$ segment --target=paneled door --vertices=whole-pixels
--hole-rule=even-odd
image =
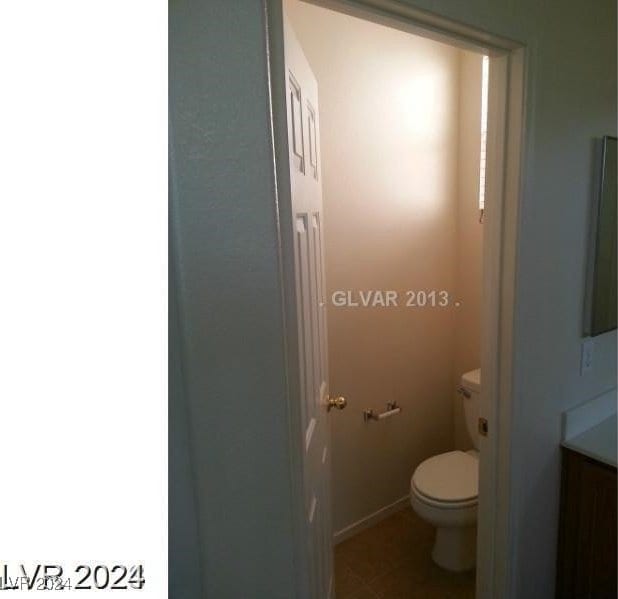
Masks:
[[[330,508],[330,458],[328,414],[332,407],[341,409],[346,406],[343,398],[329,399],[327,353],[322,194],[317,81],[292,28],[285,17],[284,28],[288,135],[292,206],[292,223],[294,238],[294,254],[299,355],[301,424],[303,455],[306,536],[308,545],[310,589],[308,594],[315,599],[334,598],[333,584],[332,543]]]

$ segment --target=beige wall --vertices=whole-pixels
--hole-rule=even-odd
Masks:
[[[482,239],[483,225],[479,223],[478,195],[479,189],[479,171],[482,56],[476,53],[461,51],[460,56],[458,178],[457,230],[456,254],[456,296],[461,305],[456,311],[455,324],[455,346],[453,376],[453,389],[457,388],[462,374],[480,366],[481,297],[482,285]],[[461,396],[454,391],[454,423],[455,447],[464,450],[472,446],[466,429]]]
[[[330,392],[346,396],[349,402],[346,412],[332,414],[334,531],[338,531],[407,495],[413,468],[425,458],[453,448],[453,380],[456,308],[405,308],[405,289],[455,291],[456,284],[471,268],[457,270],[456,255],[464,250],[466,235],[457,235],[458,193],[459,78],[460,52],[454,48],[307,4],[291,3],[287,11],[319,83],[327,290],[397,289],[401,298],[399,308],[355,308],[328,306]],[[386,410],[386,402],[395,400],[404,408],[402,414],[382,422],[363,423],[363,409]],[[473,299],[470,285],[460,285],[467,300]],[[474,252],[464,251],[466,258],[473,259]]]

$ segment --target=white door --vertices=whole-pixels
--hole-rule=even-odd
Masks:
[[[317,599],[333,598],[332,540],[330,510],[330,458],[328,414],[331,404],[340,408],[345,406],[345,400],[329,400],[326,325],[326,314],[323,245],[323,222],[317,81],[288,21],[284,19],[285,62],[287,85],[287,109],[293,228],[300,367],[301,397],[301,410],[303,453],[306,529],[309,548],[311,597]]]

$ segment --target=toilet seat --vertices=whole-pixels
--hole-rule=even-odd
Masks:
[[[476,508],[478,504],[478,497],[467,501],[453,502],[448,502],[437,500],[433,500],[425,496],[412,484],[412,492],[416,498],[417,501],[430,507],[438,509],[441,511],[447,511],[451,510],[455,511],[460,510],[464,510],[468,508]]]
[[[444,508],[461,508],[475,505],[478,501],[478,460],[477,455],[460,451],[452,451],[429,458],[420,464],[416,469],[412,477],[412,489],[420,500],[429,505]]]

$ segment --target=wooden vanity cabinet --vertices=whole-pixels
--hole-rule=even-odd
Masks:
[[[617,481],[616,468],[605,464],[563,447],[562,452],[562,472],[560,518],[556,594],[557,599],[616,599],[617,595]]]

